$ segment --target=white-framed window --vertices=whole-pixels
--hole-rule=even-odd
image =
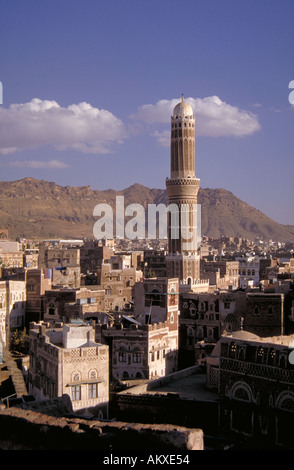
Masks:
[[[126,362],[126,353],[124,352],[119,352],[119,362]]]
[[[81,400],[81,386],[79,385],[73,385],[75,386],[71,386],[71,393],[72,401],[77,401]]]
[[[133,362],[136,363],[141,363],[141,353],[139,352],[134,352],[133,355]]]
[[[92,384],[88,384],[88,397],[89,399],[98,398],[98,383],[90,383]]]

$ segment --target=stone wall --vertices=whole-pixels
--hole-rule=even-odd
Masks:
[[[193,450],[203,450],[203,433],[201,429],[190,429],[174,425],[138,424],[89,420],[73,417],[57,417],[35,411],[14,407],[0,410],[0,450],[81,450],[110,451],[121,450],[125,451],[156,450],[163,450],[167,451],[180,450],[184,451]]]
[[[243,329],[262,337],[284,335],[284,295],[277,293],[247,293],[246,298],[246,307],[244,319]]]

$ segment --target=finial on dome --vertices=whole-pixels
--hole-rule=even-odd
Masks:
[[[173,115],[176,116],[193,116],[193,110],[191,106],[186,102],[184,100],[184,95],[182,92],[182,99],[175,107],[173,111]]]

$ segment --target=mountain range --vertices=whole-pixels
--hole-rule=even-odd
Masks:
[[[112,189],[104,190],[92,190],[90,186],[75,187],[57,185],[56,183],[27,177],[23,179],[9,182],[0,182],[0,229],[9,228],[9,238],[23,237],[31,239],[45,238],[93,238],[93,226],[98,217],[93,217],[93,208],[100,203],[106,203],[115,208],[116,195],[124,195],[125,206],[132,203],[140,204],[146,208],[148,204],[168,203],[167,192],[163,189],[149,188],[137,183],[123,190],[117,191]],[[221,188],[217,189],[200,188],[198,202],[201,206],[201,221],[202,235],[213,237],[228,236],[237,236],[253,240],[257,237],[261,237],[265,240],[272,239],[276,241],[294,242],[294,226],[280,224],[253,207],[239,199],[231,192]]]

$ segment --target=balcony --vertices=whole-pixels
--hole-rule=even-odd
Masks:
[[[220,363],[220,371],[227,371],[237,373],[243,375],[269,380],[275,382],[280,381],[278,382],[288,383],[292,385],[294,382],[294,370],[288,370],[283,368],[272,366],[265,365],[257,363],[245,362],[235,359],[221,358]]]

